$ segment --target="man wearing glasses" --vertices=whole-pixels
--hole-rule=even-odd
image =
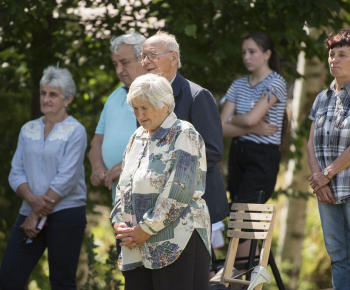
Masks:
[[[215,100],[209,91],[186,79],[177,71],[181,66],[179,46],[174,36],[165,32],[158,31],[155,35],[147,39],[143,46],[140,61],[148,73],[155,73],[167,78],[172,85],[175,101],[175,113],[179,119],[188,121],[193,124],[204,140],[206,148],[207,168],[206,187],[204,197],[208,206],[212,224],[222,220],[227,216],[229,209],[225,188],[218,164],[222,158],[223,152],[223,140],[221,120]]]
[[[135,78],[145,73],[139,60],[143,43],[147,38],[136,32],[123,35],[116,38],[112,38],[110,48],[112,55],[112,60],[119,80],[124,84],[118,88],[108,97],[103,110],[93,138],[91,142],[91,149],[89,153],[89,157],[92,167],[92,173],[90,179],[93,186],[103,185],[112,190],[112,202],[114,203],[116,186],[121,172],[121,163],[124,151],[128,143],[130,137],[137,127],[137,122],[132,107],[127,104],[126,97],[128,89]]]

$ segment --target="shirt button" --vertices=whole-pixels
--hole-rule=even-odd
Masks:
[[[327,134],[329,134],[329,131],[327,131]]]
[[[331,119],[329,119],[329,122],[331,122]]]

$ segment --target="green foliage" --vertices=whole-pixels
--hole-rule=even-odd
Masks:
[[[221,96],[225,93],[233,79],[238,75],[246,73],[240,55],[242,38],[249,33],[255,31],[267,31],[274,40],[276,48],[282,59],[282,74],[289,81],[298,76],[295,69],[298,54],[300,50],[305,50],[306,56],[310,58],[316,55],[324,59],[324,51],[323,42],[330,29],[339,30],[344,24],[347,19],[340,17],[340,10],[350,11],[349,1],[335,0],[314,0],[308,1],[296,0],[243,0],[227,1],[195,0],[191,1],[177,0],[156,0],[150,4],[150,12],[155,14],[160,19],[165,18],[165,25],[164,30],[168,31],[176,36],[180,44],[183,67],[182,72],[187,78],[197,82],[211,91]],[[317,41],[310,38],[307,31],[312,27],[318,28],[323,32]]]
[[[120,281],[115,278],[117,270],[117,262],[116,247],[112,245],[109,247],[108,256],[109,257],[106,261],[106,263],[99,262],[97,258],[97,254],[95,250],[97,247],[94,242],[94,236],[93,234],[90,236],[85,236],[85,250],[88,255],[88,276],[87,280],[85,284],[81,286],[81,290],[97,290],[104,289],[117,290],[121,284]]]
[[[130,15],[128,20],[122,21],[122,17],[130,13],[114,1],[107,1],[99,2],[89,1],[85,2],[85,8],[100,7],[110,4],[120,12],[113,17],[104,14],[90,19],[81,16],[75,11],[78,7],[78,0],[69,1],[65,0],[57,2],[53,0],[46,1],[36,0],[21,1],[3,0],[0,4],[0,96],[1,101],[0,112],[1,116],[0,125],[2,136],[0,160],[2,164],[0,171],[0,258],[5,248],[7,240],[22,200],[14,194],[8,183],[7,179],[11,166],[11,160],[15,150],[20,129],[26,122],[40,116],[39,95],[39,82],[44,68],[50,65],[57,65],[68,68],[72,73],[78,88],[78,92],[69,112],[86,127],[89,142],[94,134],[99,115],[108,96],[118,84],[113,66],[110,61],[109,44],[109,31],[117,35],[122,33],[130,27],[130,23],[134,20],[134,14]],[[101,188],[99,197],[94,201],[103,204],[111,204],[111,195],[109,190]],[[33,274],[31,279],[36,279],[44,276],[41,270],[44,266],[45,259],[41,259],[38,268]],[[84,163],[88,182],[91,170],[87,157]],[[88,211],[92,211],[93,204],[90,198],[88,204]],[[87,182],[89,192],[93,191],[91,185]],[[43,285],[41,289],[48,289],[47,285]],[[42,285],[38,279],[38,286]],[[139,9],[145,8],[141,5]]]
[[[301,166],[300,162],[302,157],[303,157],[302,152],[303,152],[302,147],[305,146],[305,140],[308,140],[310,131],[311,123],[312,123],[310,119],[309,120],[307,116],[304,116],[304,119],[300,121],[300,125],[296,129],[290,137],[291,139],[290,143],[291,143],[289,154],[289,158],[292,159],[296,160],[296,170],[300,170]]]
[[[72,72],[78,88],[78,92],[69,112],[85,126],[90,141],[93,135],[102,107],[108,96],[117,85],[115,72],[110,60],[109,45],[110,35],[120,35],[132,27],[150,36],[157,29],[147,29],[151,22],[147,17],[154,17],[165,20],[164,30],[176,35],[181,47],[181,54],[183,66],[181,70],[184,76],[209,89],[217,97],[222,96],[236,76],[246,73],[240,54],[242,37],[253,31],[262,30],[270,33],[282,58],[282,73],[289,82],[298,76],[295,70],[297,56],[300,50],[304,50],[308,58],[319,56],[324,59],[323,41],[331,28],[337,30],[350,20],[350,5],[348,0],[236,0],[232,1],[224,0],[154,0],[146,5],[141,1],[131,1],[131,6],[121,5],[119,1],[106,0],[100,1],[60,0],[30,0],[24,1],[0,0],[0,112],[1,116],[0,125],[2,136],[0,161],[2,165],[0,171],[0,257],[3,252],[21,201],[12,191],[8,184],[7,178],[21,126],[28,121],[40,116],[39,101],[39,82],[44,68],[50,65],[57,65],[68,68]],[[101,188],[100,194],[90,196],[88,206],[91,212],[94,203],[110,205],[110,191]],[[107,7],[117,9],[109,14],[104,12],[90,17],[79,12],[80,7],[105,9]],[[105,271],[100,269],[103,265],[94,263],[92,251],[89,266],[98,268],[91,274],[90,280],[93,286],[100,287],[93,279]],[[323,31],[316,41],[308,36],[307,31],[311,26]],[[295,142],[298,143],[299,135],[305,135],[307,124],[298,131]],[[87,181],[91,171],[90,165],[86,157],[85,164]],[[93,240],[86,240],[89,249],[94,249]],[[43,262],[40,262],[37,273],[42,274]],[[95,193],[89,182],[86,182],[90,193]]]

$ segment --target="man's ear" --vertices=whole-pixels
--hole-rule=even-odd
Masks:
[[[179,55],[177,51],[173,51],[171,55],[171,65],[173,66],[177,66],[178,62],[178,59]]]

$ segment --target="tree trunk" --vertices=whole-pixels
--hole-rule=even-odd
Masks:
[[[288,196],[285,208],[282,213],[282,219],[278,245],[277,257],[277,261],[289,262],[290,268],[284,271],[290,279],[290,282],[286,289],[298,289],[298,281],[302,258],[302,250],[305,233],[307,202],[306,198],[298,197]],[[296,129],[307,119],[310,109],[317,94],[322,90],[324,81],[324,66],[316,57],[311,60],[306,60],[303,51],[298,56],[298,72],[306,78],[296,80],[293,95],[292,112],[293,116],[292,131],[295,134]],[[301,169],[296,171],[294,159],[289,161],[286,174],[286,187],[290,189],[294,193],[309,193],[309,184],[308,179],[310,176],[310,172],[308,164],[306,147],[307,139],[305,138],[302,143],[301,148],[302,156],[300,161]]]

